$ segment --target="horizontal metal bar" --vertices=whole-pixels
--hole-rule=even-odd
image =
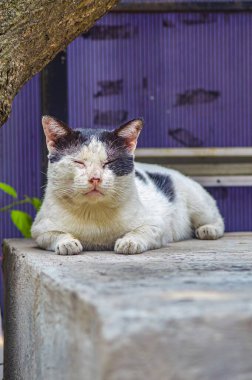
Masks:
[[[230,148],[181,148],[177,149],[171,148],[145,148],[136,150],[136,161],[159,164],[179,171],[186,175],[190,176],[200,183],[205,187],[210,186],[218,187],[227,186],[252,186],[252,148],[234,147],[235,148],[228,147]]]
[[[252,176],[194,176],[193,179],[201,184],[202,186],[207,187],[248,187],[252,186]]]
[[[251,164],[252,162],[252,148],[242,147],[215,148],[208,148],[141,148],[136,150],[136,158],[169,158],[229,158],[227,157],[234,158],[251,158]]]
[[[202,163],[190,164],[182,163],[184,164],[176,163],[172,163],[162,164],[161,165],[178,171],[186,175],[191,176],[206,176],[204,175],[213,176],[245,176],[252,175],[252,163],[219,163],[215,164],[211,163]]]
[[[125,3],[121,3],[112,9],[112,12],[177,12],[175,11],[184,12],[194,11],[197,12],[219,12],[224,11],[231,12],[252,11],[252,1],[217,1],[211,2],[207,1],[203,2],[199,1],[195,2],[186,1],[177,3],[178,2],[166,1],[168,2],[152,3],[131,2]]]

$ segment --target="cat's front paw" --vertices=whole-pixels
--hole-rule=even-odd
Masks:
[[[215,240],[219,238],[220,236],[217,229],[214,225],[205,225],[198,227],[195,231],[195,235],[197,239],[204,240]]]
[[[60,255],[74,255],[78,254],[83,251],[83,249],[82,245],[79,240],[73,238],[71,239],[68,238],[68,239],[61,240],[56,246],[56,253]]]
[[[121,238],[116,241],[114,249],[116,253],[127,254],[138,254],[143,252],[147,250],[147,246],[137,239],[133,237],[129,237],[125,236],[126,237]]]

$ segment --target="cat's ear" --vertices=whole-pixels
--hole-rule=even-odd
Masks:
[[[47,147],[49,152],[53,150],[54,150],[56,143],[59,138],[66,137],[71,134],[72,131],[66,124],[59,120],[53,117],[49,116],[43,116],[42,119],[42,124],[46,138]]]
[[[125,141],[127,148],[129,152],[133,153],[136,147],[138,137],[143,127],[143,119],[138,118],[140,119],[134,119],[126,123],[117,129],[115,130],[115,134],[120,137],[122,137]]]

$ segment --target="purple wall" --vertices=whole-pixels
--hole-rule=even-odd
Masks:
[[[110,14],[104,17],[88,34],[75,40],[68,48],[69,122],[73,126],[111,127],[133,117],[144,116],[146,125],[140,140],[140,146],[151,147],[213,146],[252,146],[251,120],[252,116],[251,97],[252,76],[251,72],[252,58],[252,14],[239,13],[233,14],[210,14],[202,18],[202,14],[166,13],[138,14]]]
[[[224,216],[226,231],[232,232],[233,231],[252,231],[252,187],[233,187],[225,188],[209,188],[207,189],[217,201],[219,207],[222,215]]]
[[[12,113],[8,121],[0,130],[0,182],[6,182],[16,189],[20,198],[24,195],[41,197],[41,174],[40,167],[41,149],[40,94],[39,76],[36,76],[26,84],[14,100]],[[21,235],[12,223],[8,212],[0,213],[0,244],[4,238],[21,237]],[[0,207],[3,207],[13,201],[13,198],[0,191]],[[0,269],[0,299],[1,313],[3,310],[3,295],[2,272]],[[34,211],[32,207],[27,206],[20,209],[28,212],[34,216]],[[0,257],[1,255],[1,245],[0,247]]]
[[[41,151],[40,153],[41,143],[40,96],[39,76],[35,76],[32,80],[28,82],[16,97],[14,101],[12,113],[8,121],[0,130],[0,182],[6,182],[16,189],[21,198],[24,194],[30,196],[41,196],[41,176],[40,165]],[[20,237],[21,235],[12,224],[8,212],[0,214],[0,242],[3,238],[14,237]],[[14,199],[0,191],[0,208],[9,203]],[[32,213],[32,207],[25,209]]]

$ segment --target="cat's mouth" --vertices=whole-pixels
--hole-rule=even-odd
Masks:
[[[102,196],[104,195],[101,191],[96,188],[93,189],[85,193],[86,196]]]

